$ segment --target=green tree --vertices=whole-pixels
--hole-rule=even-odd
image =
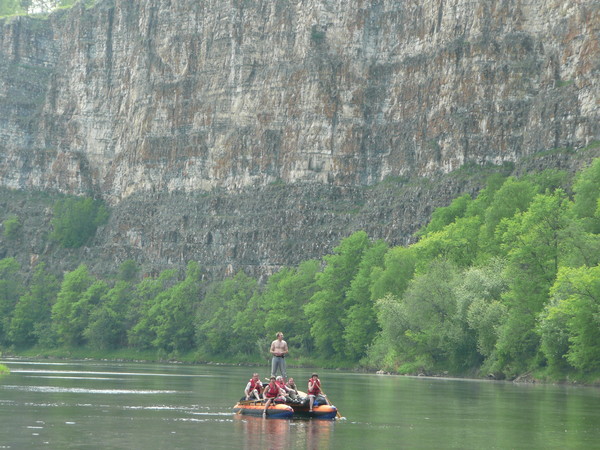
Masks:
[[[490,206],[498,190],[503,186],[507,179],[505,176],[499,173],[494,173],[486,179],[485,187],[481,189],[474,200],[467,205],[467,209],[465,213],[465,217],[480,216],[484,216],[486,211]]]
[[[550,194],[559,189],[565,190],[568,186],[569,175],[565,170],[550,169],[546,169],[540,172],[532,172],[527,174],[523,179],[530,182],[536,186],[539,193],[546,193]]]
[[[466,194],[453,200],[449,206],[445,207],[439,207],[435,209],[428,224],[416,233],[417,236],[426,236],[432,233],[440,231],[460,218],[464,217],[472,201],[470,194]]]
[[[383,268],[374,267],[371,274],[371,298],[375,300],[382,298],[388,294],[392,294],[397,297],[401,297],[412,279],[414,275],[417,263],[417,255],[414,246],[406,247],[399,246],[389,249],[384,256],[384,264]]]
[[[119,280],[130,282],[136,280],[139,274],[139,267],[135,261],[130,259],[124,261],[119,268],[119,272],[117,278]]]
[[[548,300],[549,290],[554,282],[559,265],[560,257],[569,251],[569,243],[564,232],[568,225],[570,204],[562,191],[558,190],[550,195],[536,195],[527,211],[517,214],[510,220],[506,219],[502,237],[503,248],[507,255],[507,276],[511,288],[504,294],[504,300],[509,310],[507,319],[500,332],[497,348],[501,369],[510,376],[529,369],[535,363],[539,348],[539,335],[535,332],[536,318]]]
[[[19,263],[13,258],[0,259],[0,346],[8,345],[8,335],[14,309],[23,289],[19,273],[20,269]]]
[[[156,338],[155,317],[162,301],[162,293],[168,290],[177,283],[177,274],[175,270],[170,269],[162,272],[155,278],[147,278],[140,282],[136,287],[133,294],[133,299],[127,312],[127,318],[128,340],[129,346],[140,349],[151,349]]]
[[[493,258],[485,266],[471,267],[463,273],[456,291],[458,311],[461,317],[466,319],[468,326],[475,334],[476,345],[478,353],[487,360],[485,366],[491,366],[495,361],[495,350],[500,328],[506,320],[507,308],[502,299],[503,294],[508,290],[508,283],[504,276],[506,263],[503,259]]]
[[[410,284],[402,299],[403,322],[405,327],[400,343],[399,354],[404,355],[407,360],[418,364],[422,370],[441,369],[439,368],[458,370],[465,369],[472,365],[475,346],[472,337],[467,331],[466,320],[462,321],[457,307],[456,286],[459,281],[459,273],[451,262],[438,260],[433,262],[428,270],[415,278]]]
[[[494,193],[489,205],[485,210],[479,238],[479,247],[488,257],[499,256],[503,256],[501,236],[504,230],[499,230],[498,228],[504,219],[510,219],[516,214],[527,210],[531,202],[539,190],[531,181],[518,180],[510,176]],[[487,259],[482,255],[479,260]]]
[[[600,369],[600,265],[595,267],[561,268],[551,291],[552,301],[541,314],[538,329],[541,335],[541,346],[551,368],[561,371],[567,370],[566,363],[584,373],[592,373]]]
[[[114,349],[127,346],[127,310],[133,295],[133,287],[130,283],[120,280],[110,290],[100,297],[100,301],[90,312],[87,326],[83,332],[84,337],[91,347],[104,350],[107,349]]]
[[[596,158],[589,167],[580,172],[573,186],[574,196],[573,210],[578,217],[584,219],[586,230],[596,234],[600,234],[600,158]]]
[[[358,270],[364,251],[370,247],[370,242],[366,233],[361,231],[353,234],[343,240],[339,246],[334,249],[334,254],[325,256],[326,266],[324,270],[316,275],[318,290],[304,308],[307,319],[311,326],[311,333],[317,349],[323,356],[344,355],[345,341],[343,335],[344,319],[347,313],[344,309],[346,294]]]
[[[185,279],[160,296],[162,301],[157,302],[154,323],[156,337],[153,343],[154,347],[167,352],[184,352],[192,349],[195,343],[194,338],[195,333],[194,320],[196,309],[200,300],[200,285],[201,273],[198,264],[194,261],[190,261],[187,266]]]
[[[315,260],[309,260],[302,263],[296,268],[285,268],[269,277],[263,292],[256,292],[249,301],[247,307],[238,313],[233,328],[236,335],[247,336],[248,354],[255,350],[257,354],[264,354],[270,343],[269,336],[274,336],[277,331],[284,331],[291,353],[309,352],[312,348],[312,340],[310,336],[310,326],[307,321],[303,309],[317,289],[315,278],[320,269],[320,263]]]
[[[479,253],[479,242],[478,238],[481,226],[481,218],[477,216],[456,219],[453,223],[448,225],[440,231],[429,233],[413,246],[418,255],[419,267],[425,267],[431,262],[439,258],[449,260],[462,267],[467,267],[475,261]]]
[[[239,312],[245,310],[250,300],[256,292],[258,288],[256,280],[248,276],[244,272],[239,272],[233,277],[213,284],[198,307],[196,318],[196,339],[199,347],[208,354],[233,356],[251,354],[255,352],[254,343],[245,336],[238,335],[233,329]]]
[[[54,206],[54,216],[51,222],[53,229],[51,236],[52,239],[60,243],[64,248],[77,248],[87,243],[94,235],[98,226],[104,224],[108,219],[108,211],[102,202],[94,200],[88,197],[81,198],[69,198],[57,201]]]
[[[33,346],[39,341],[48,346],[54,343],[48,338],[51,325],[51,311],[52,305],[56,298],[59,288],[59,283],[55,276],[46,271],[46,267],[44,263],[40,263],[36,268],[29,286],[26,292],[19,299],[15,307],[13,316],[10,325],[9,337],[16,347],[20,348]]]
[[[378,240],[369,248],[364,251],[357,273],[353,279],[347,292],[344,305],[347,315],[341,320],[344,327],[343,336],[345,343],[345,356],[352,360],[357,360],[365,355],[368,347],[373,341],[379,330],[375,308],[371,295],[372,274],[373,270],[382,268],[384,263],[384,257],[388,249],[387,243]]]
[[[65,275],[58,293],[56,302],[52,308],[52,315],[53,329],[56,334],[59,344],[63,345],[74,346],[80,345],[83,341],[83,331],[87,325],[87,317],[90,307],[89,303],[90,296],[86,294],[95,281],[90,275],[86,266],[82,264],[75,270]],[[93,290],[97,294],[97,287]]]

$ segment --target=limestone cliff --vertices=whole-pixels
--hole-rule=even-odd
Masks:
[[[119,261],[111,245],[143,262],[157,258],[173,263],[166,253],[179,254],[179,259],[207,258],[203,263],[245,266],[242,254],[256,265],[274,266],[291,261],[280,248],[285,239],[315,240],[315,248],[299,252],[307,257],[318,256],[354,228],[371,228],[375,237],[394,235],[393,243],[403,242],[441,200],[442,183],[425,195],[431,202],[413,209],[419,197],[408,196],[391,218],[374,210],[368,212],[383,220],[353,220],[349,228],[340,225],[331,201],[319,212],[320,200],[334,193],[360,211],[368,202],[364,188],[394,177],[423,177],[434,180],[463,166],[514,163],[518,167],[542,152],[568,150],[559,163],[577,165],[582,152],[600,139],[599,67],[600,63],[600,3],[595,0],[295,0],[146,0],[104,0],[89,8],[80,6],[42,18],[24,17],[0,20],[0,186],[25,190],[46,190],[103,196],[116,211],[95,251]],[[208,200],[241,204],[260,198],[255,207],[268,217],[276,215],[274,235],[264,236],[265,223],[236,219],[249,233],[230,236],[221,254],[202,253],[219,239],[219,222],[203,220],[185,210],[212,211],[213,216],[233,216],[230,210],[204,204]],[[125,218],[128,205],[155,201],[177,224],[160,223],[143,207],[135,225]],[[298,227],[297,207],[304,196],[308,217],[327,222],[322,230],[333,229],[328,239]],[[163,227],[166,233],[185,228],[190,236],[189,251],[150,230]],[[269,204],[274,186],[286,189],[287,207]],[[478,188],[467,183],[444,192],[449,196]],[[169,203],[175,195],[182,206],[177,210]]]

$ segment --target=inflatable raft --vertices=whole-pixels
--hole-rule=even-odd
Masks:
[[[299,417],[308,418],[332,419],[336,418],[338,412],[337,408],[333,405],[324,404],[322,405],[314,406],[312,411],[309,410],[308,404],[304,404],[300,405],[290,405],[293,409],[294,412],[293,417],[296,418],[301,418]]]
[[[241,400],[232,408],[236,414],[242,414],[256,416],[263,416],[264,408],[264,401],[245,401]],[[266,416],[270,418],[293,418],[294,410],[289,405],[283,404],[272,404],[267,409]]]
[[[338,414],[338,410],[334,405],[328,404],[322,404],[316,402],[311,412],[309,408],[309,402],[306,397],[303,401],[295,401],[287,403],[279,403],[271,405],[267,408],[267,417],[272,418],[307,418],[334,419]],[[241,414],[257,416],[262,416],[264,409],[264,401],[249,401],[241,400],[232,408],[236,414]]]

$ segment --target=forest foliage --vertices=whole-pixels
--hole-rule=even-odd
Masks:
[[[416,234],[418,239],[413,245],[390,247],[384,241],[374,241],[361,231],[350,235],[320,261],[309,260],[271,275],[263,284],[242,272],[219,282],[204,282],[198,262],[190,261],[184,273],[168,269],[154,277],[139,278],[140,268],[132,261],[126,261],[111,279],[97,279],[84,264],[58,279],[41,263],[29,281],[19,279],[19,263],[13,258],[0,259],[0,347],[14,351],[25,348],[78,347],[106,350],[125,348],[155,351],[160,358],[193,353],[198,360],[222,359],[263,362],[276,331],[285,331],[292,358],[327,361],[330,366],[359,367],[406,373],[449,373],[512,378],[533,370],[552,378],[596,376],[600,370],[600,159],[595,160],[567,186],[567,174],[553,170],[518,178],[493,175],[475,198],[464,194],[449,205],[435,210],[429,223]]]

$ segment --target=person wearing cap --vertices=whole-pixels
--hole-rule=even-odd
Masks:
[[[317,375],[319,374],[313,373],[311,377],[308,382],[309,409],[309,411],[313,412],[313,405],[316,397],[320,395],[324,397],[322,393],[321,387],[321,383]]]

